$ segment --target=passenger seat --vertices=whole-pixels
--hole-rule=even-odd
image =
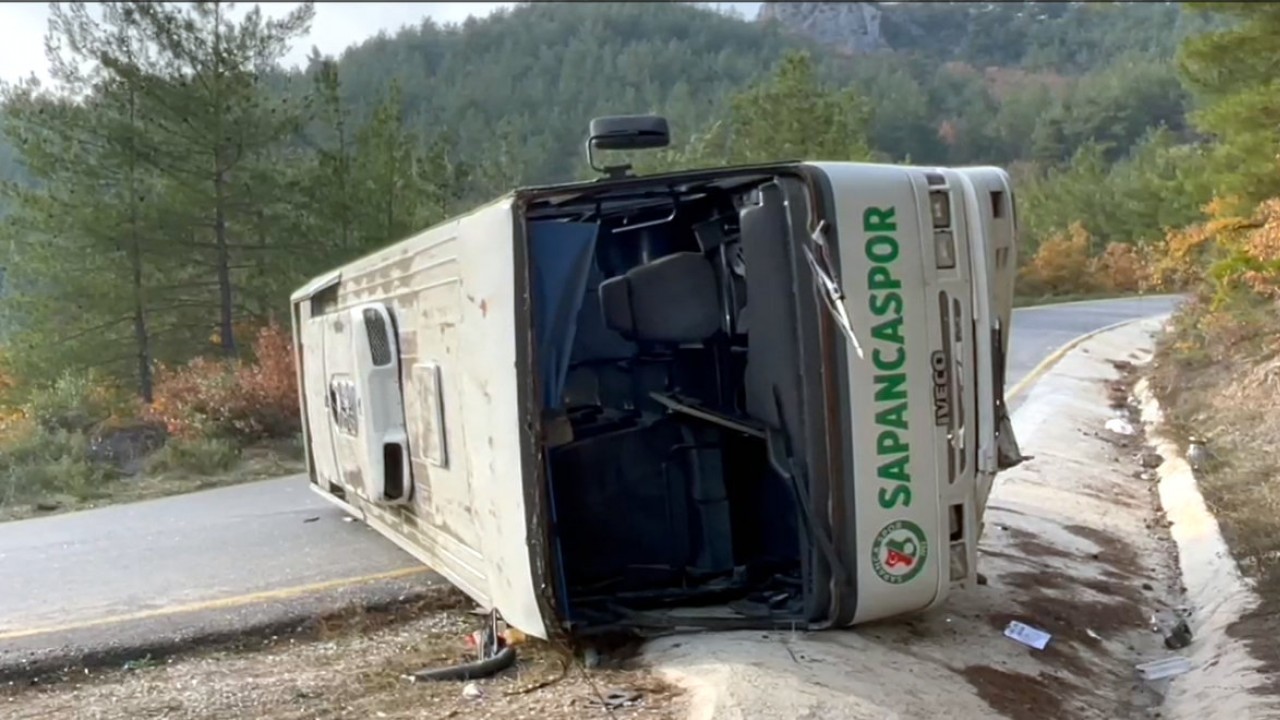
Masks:
[[[721,329],[721,307],[715,271],[709,260],[699,253],[683,252],[673,254],[634,268],[623,275],[603,281],[599,289],[601,305],[606,324],[626,338],[638,342],[664,344],[678,344],[704,341]]]

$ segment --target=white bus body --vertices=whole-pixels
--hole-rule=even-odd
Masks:
[[[1019,461],[1003,402],[1016,247],[1013,198],[1005,172],[994,168],[948,169],[848,163],[781,163],[524,189],[339,268],[297,291],[291,300],[311,487],[403,547],[504,620],[537,638],[622,627],[838,627],[924,610],[943,602],[952,586],[974,580],[982,514],[996,471]]]

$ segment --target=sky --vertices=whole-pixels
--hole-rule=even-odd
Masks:
[[[497,8],[514,4],[497,2],[373,2],[369,3],[317,2],[310,36],[296,44],[285,60],[286,65],[301,65],[314,45],[323,53],[337,56],[344,49],[384,30],[393,32],[406,25],[416,25],[428,15],[441,23],[460,22],[470,15],[484,17]],[[0,10],[0,81],[11,82],[33,74],[47,81],[47,64],[44,52],[44,41],[49,13],[46,2],[2,2]],[[261,4],[264,12],[272,16],[282,16],[299,4],[292,2],[267,2]],[[718,3],[734,7],[753,18],[759,3]],[[243,2],[236,5],[238,13],[254,5]]]

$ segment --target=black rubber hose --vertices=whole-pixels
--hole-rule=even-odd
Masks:
[[[427,669],[417,671],[411,674],[415,681],[465,681],[490,677],[511,667],[516,662],[516,649],[512,646],[505,646],[490,658],[482,659],[471,662],[441,668]]]

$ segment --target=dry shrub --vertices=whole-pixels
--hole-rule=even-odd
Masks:
[[[1128,293],[1137,292],[1144,289],[1148,285],[1147,278],[1146,259],[1141,249],[1131,244],[1111,242],[1101,254],[1091,259],[1089,275],[1096,288],[1107,292]]]
[[[290,332],[272,323],[258,331],[252,345],[252,361],[197,358],[180,368],[158,368],[156,376],[155,402],[144,410],[144,417],[163,423],[170,433],[180,438],[217,437],[246,442],[272,438],[290,437],[300,429],[296,381]]]
[[[1066,232],[1056,233],[1043,241],[1032,258],[1020,271],[1020,282],[1025,289],[1042,294],[1064,294],[1090,292],[1097,289],[1092,276],[1090,257],[1091,236],[1079,222],[1072,224]]]

